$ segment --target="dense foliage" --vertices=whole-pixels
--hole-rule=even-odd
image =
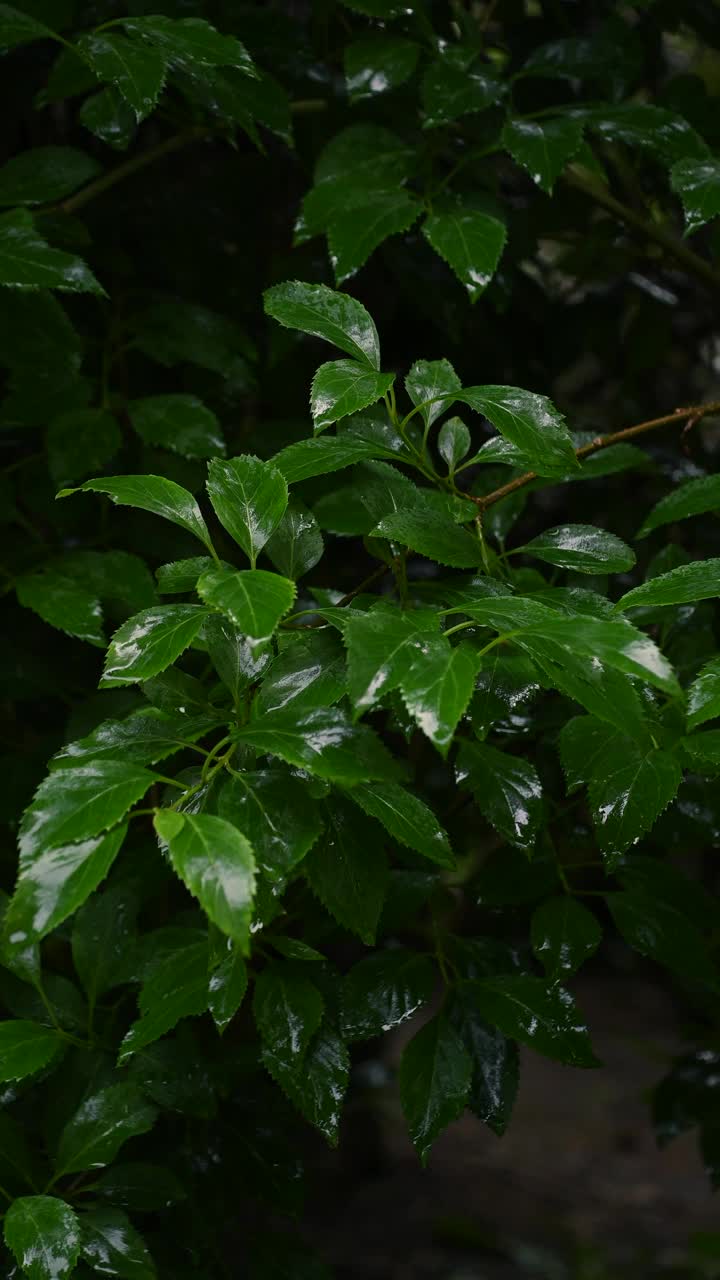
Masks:
[[[717,880],[708,852],[719,842],[720,678],[715,601],[720,593],[716,292],[720,179],[720,10],[709,1],[511,0],[471,5],[385,0],[244,6],[229,0],[23,0],[0,6],[5,153],[0,173],[0,331],[3,548],[3,918],[0,978],[0,1182],[7,1277],[325,1277],[326,1268],[297,1242],[308,1126],[335,1145],[361,1047],[424,1010],[407,1039],[397,1083],[410,1134],[423,1163],[439,1133],[467,1108],[500,1136],[512,1118],[520,1043],[577,1068],[599,1068],[572,979],[610,941],[627,944],[617,983],[631,965],[670,987],[682,1013],[688,1049],[659,1082],[652,1104],[660,1141],[696,1125],[710,1178],[720,1182]]]

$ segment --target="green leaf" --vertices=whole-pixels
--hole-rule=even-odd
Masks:
[[[682,749],[690,758],[693,768],[698,772],[703,773],[707,771],[702,765],[720,766],[720,730],[710,730],[681,739]]]
[[[405,380],[405,389],[415,407],[422,406],[420,412],[425,425],[429,427],[437,418],[451,406],[453,392],[461,390],[462,384],[450,362],[444,359],[431,361],[419,360],[414,363]],[[424,403],[428,401],[435,403]]]
[[[238,700],[239,695],[263,673],[271,657],[266,646],[256,646],[226,616],[211,615],[205,622],[202,634],[208,649],[209,656],[220,678],[230,691],[234,702]]]
[[[632,551],[621,539],[606,531],[591,525],[562,525],[544,532],[517,550],[548,563],[576,572],[592,574],[615,573],[623,572],[633,567],[636,558]]]
[[[207,488],[213,506],[220,521],[249,558],[253,569],[258,553],[262,550],[277,527],[287,507],[288,493],[285,479],[272,463],[263,461],[252,455],[242,455],[226,461],[215,459],[209,462]]]
[[[392,837],[403,844],[442,866],[454,867],[454,858],[446,833],[440,826],[434,814],[424,802],[396,783],[375,784],[356,787],[349,791],[349,797],[366,813],[379,820]]]
[[[606,901],[618,930],[633,949],[686,978],[717,990],[720,976],[704,939],[693,923],[673,901],[668,901],[639,888],[606,894]]]
[[[350,203],[363,202],[369,191],[389,192],[401,186],[413,170],[415,163],[414,152],[396,135],[379,125],[354,125],[337,133],[322,150],[316,163],[314,176],[315,184],[304,198],[301,216],[296,226],[296,243],[328,229],[334,217]],[[379,358],[372,361],[373,367],[379,368]]]
[[[418,60],[420,49],[414,41],[382,32],[367,35],[347,45],[344,52],[344,66],[347,89],[352,104],[393,90],[406,82],[414,72]]]
[[[317,434],[340,419],[367,407],[383,397],[395,380],[395,375],[379,373],[353,360],[338,360],[323,364],[318,368],[313,379],[311,393],[311,411],[314,423],[314,429]]]
[[[381,780],[392,779],[397,771],[394,761],[378,737],[367,726],[353,725],[342,710],[334,708],[295,709],[291,704],[287,709],[266,714],[257,722],[253,722],[233,732],[233,740],[253,747],[259,752],[277,756],[292,765],[333,781],[350,785],[375,779]]]
[[[167,844],[170,862],[189,890],[198,900],[211,921],[226,934],[239,944],[243,953],[248,953],[255,884],[255,861],[251,845],[243,834],[223,818],[207,815],[181,814],[171,810],[161,810],[155,813],[154,826],[162,842]]]
[[[166,59],[158,52],[112,31],[91,32],[82,36],[77,46],[99,80],[113,85],[122,95],[134,112],[138,123],[152,112],[164,87],[167,70]]]
[[[80,110],[79,117],[80,123],[104,143],[116,150],[123,151],[129,147],[135,136],[137,122],[135,113],[125,97],[112,85],[85,99]]]
[[[247,360],[254,359],[256,354],[253,343],[243,329],[233,320],[206,307],[175,298],[171,300],[154,302],[134,317],[135,343],[147,356],[167,367],[173,367],[185,361],[219,374],[224,378],[241,378],[247,375]]]
[[[531,940],[533,949],[549,980],[554,983],[563,981],[578,969],[597,949],[602,939],[602,929],[594,914],[569,894],[547,900],[535,909],[531,923]]]
[[[328,807],[328,822],[326,834],[305,859],[303,870],[312,890],[333,917],[346,929],[360,937],[366,945],[373,945],[387,889],[388,877],[387,861],[374,824],[361,816],[345,798],[335,797]]]
[[[86,737],[67,744],[51,759],[51,769],[74,767],[103,759],[120,759],[133,764],[149,764],[160,760],[199,738],[216,724],[217,720],[212,715],[185,716],[178,714],[172,717],[157,708],[145,708],[123,720],[104,721]]]
[[[264,1046],[263,1059],[272,1071],[276,1063],[283,1070],[297,1070],[304,1055],[322,1020],[324,1004],[321,994],[304,973],[302,967],[291,963],[274,962],[264,968],[256,980],[253,1003],[254,1018]]]
[[[454,417],[444,422],[440,429],[437,443],[438,451],[448,467],[449,475],[453,474],[458,463],[467,455],[471,447],[471,437],[468,429],[459,417]]]
[[[691,234],[720,213],[720,163],[716,158],[702,159],[684,158],[678,160],[673,166],[670,174],[672,190],[681,197],[685,213],[686,227],[686,235]]]
[[[272,1074],[284,1091],[308,1122],[317,1128],[333,1147],[337,1145],[343,1101],[349,1080],[350,1063],[346,1047],[335,1030],[326,1024],[318,1032],[299,1065],[294,1065],[292,1069],[284,1068],[278,1059],[272,1059]],[[269,1055],[265,1054],[265,1066],[269,1065]]]
[[[440,57],[431,63],[424,77],[422,87],[422,103],[426,115],[424,128],[433,128],[447,124],[466,114],[482,111],[500,100],[504,93],[504,85],[490,66],[479,61],[479,51],[476,47],[450,43],[444,47]]]
[[[399,1076],[400,1097],[412,1141],[418,1153],[422,1165],[426,1166],[432,1144],[447,1125],[460,1117],[467,1103],[472,1079],[472,1061],[461,1039],[447,1018],[439,1015],[427,1023],[405,1047],[400,1061]]]
[[[100,688],[106,688],[141,682],[163,671],[179,657],[198,635],[207,617],[207,610],[197,605],[167,605],[139,612],[121,626],[114,634],[107,652]]]
[[[299,282],[287,282],[268,289],[263,296],[265,311],[282,325],[329,341],[364,365],[375,370],[380,370],[380,351],[378,335],[374,322],[362,304],[347,294],[338,292],[323,285],[311,285]]]
[[[158,445],[189,458],[211,458],[225,453],[225,441],[216,415],[196,396],[183,394],[153,396],[128,402],[128,412],[133,428],[147,445]]]
[[[295,710],[302,708],[313,709],[330,707],[342,697],[346,690],[346,666],[344,649],[338,637],[330,629],[309,630],[304,634],[294,636],[273,662],[258,691],[252,705],[252,717],[260,720],[267,712],[280,711],[291,703]]]
[[[239,773],[227,782],[220,793],[218,804],[220,816],[244,833],[252,846],[259,868],[274,881],[282,883],[318,840],[322,830],[321,812],[309,794],[305,784],[285,770],[268,769],[259,771]]]
[[[200,66],[215,67],[230,67],[254,77],[256,73],[252,60],[242,43],[234,36],[219,33],[211,24],[203,19],[194,17],[178,19],[157,15],[122,20],[127,31],[157,48],[171,63],[191,74]]]
[[[268,542],[265,549],[276,568],[288,578],[294,581],[300,578],[318,563],[322,557],[324,550],[323,538],[316,518],[302,503],[294,499],[289,506],[275,532]]]
[[[100,602],[95,594],[57,569],[49,568],[23,576],[16,581],[16,590],[19,603],[37,613],[44,621],[66,633],[97,647],[104,648],[105,640],[102,628],[102,613]]]
[[[137,941],[135,926],[137,906],[133,893],[122,885],[91,896],[75,917],[71,939],[73,963],[90,1003],[93,1008],[101,995],[135,976],[136,947]]]
[[[200,596],[207,604],[219,609],[228,616],[241,632],[257,641],[268,641],[282,618],[291,607],[295,597],[295,586],[293,582],[277,574],[255,569],[239,571],[222,568],[213,568],[203,575],[196,585]]]
[[[370,709],[382,696],[401,685],[413,662],[421,655],[428,640],[437,632],[438,616],[421,611],[382,610],[350,616],[344,632],[348,655],[348,684],[350,697],[356,711],[360,713]]]
[[[535,767],[528,761],[512,756],[486,744],[463,741],[458,758],[458,783],[470,787],[476,804],[486,819],[510,843],[527,852],[533,849],[542,818],[542,787]]]
[[[208,1008],[221,1035],[234,1017],[244,998],[248,983],[248,974],[246,965],[239,948],[234,944],[228,942],[226,951],[219,963],[213,967],[208,984]]]
[[[348,435],[341,438],[323,437],[300,441],[290,445],[274,456],[272,462],[283,475],[289,485],[316,476],[333,473],[369,459],[392,457],[391,449],[362,438]]]
[[[164,1209],[186,1198],[186,1193],[174,1174],[161,1166],[148,1163],[127,1162],[117,1164],[99,1175],[95,1183],[95,1192],[99,1198],[138,1212],[153,1212]]]
[[[603,105],[587,113],[588,126],[605,142],[620,142],[628,146],[648,151],[670,165],[681,159],[694,158],[703,160],[710,157],[707,144],[685,119],[674,112],[651,103],[628,102],[613,106]]]
[[[463,1042],[472,1062],[472,1079],[466,1105],[499,1136],[506,1131],[517,1095],[519,1068],[517,1045],[479,1016],[473,997],[472,983],[460,982],[453,988],[450,996],[449,1013],[450,1021]]]
[[[541,476],[564,475],[578,466],[572,441],[562,417],[550,400],[543,396],[516,388],[504,386],[467,387],[456,397],[487,418],[503,437],[522,450],[527,463]]]
[[[402,188],[384,190],[370,189],[356,193],[332,215],[327,232],[330,257],[337,284],[342,283],[356,273],[380,244],[389,237],[408,230],[418,218],[423,208],[419,200]]]
[[[180,943],[161,957],[144,983],[139,997],[140,1019],[133,1024],[121,1043],[119,1059],[121,1063],[171,1030],[181,1019],[202,1013],[206,1010],[208,1001],[208,949],[207,940],[190,944]]]
[[[120,1209],[92,1209],[81,1217],[82,1241],[82,1256],[96,1272],[106,1275],[128,1278],[126,1280],[155,1280],[157,1274],[154,1263],[144,1242],[127,1217]]]
[[[199,539],[206,547],[210,547],[210,536],[197,503],[191,494],[181,486],[164,477],[150,476],[116,476],[89,480],[77,488],[61,490],[57,497],[65,497],[73,493],[90,491],[105,494],[117,505],[127,505],[156,514],[187,530]]]
[[[548,194],[552,194],[555,183],[567,164],[578,154],[583,138],[583,121],[568,115],[539,121],[517,119],[507,121],[502,131],[502,143],[518,164],[525,168],[535,183]]]
[[[51,421],[47,435],[48,461],[54,483],[59,486],[72,484],[107,464],[119,450],[122,444],[122,434],[113,414],[101,409],[78,409],[60,415]]]
[[[616,605],[616,610],[624,610],[630,607],[641,606],[650,607],[685,604],[720,596],[720,557],[683,565],[655,577],[626,593]]]
[[[57,39],[54,32],[44,24],[32,16],[6,4],[0,4],[0,48],[9,49],[37,40],[44,40],[50,38]]]
[[[159,592],[164,595],[177,594],[183,594],[195,590],[197,582],[201,575],[215,567],[215,562],[209,557],[198,556],[176,561],[160,566],[156,571]]]
[[[461,644],[452,649],[444,637],[428,637],[418,655],[402,678],[401,693],[405,706],[422,731],[433,743],[442,756],[446,756],[458,724],[469,704],[481,660],[470,646]]]
[[[24,1020],[7,1020],[0,1023],[0,1078],[3,1082],[21,1079],[46,1067],[58,1053],[62,1047],[62,1042],[55,1029]]]
[[[543,1055],[577,1067],[591,1067],[600,1065],[593,1053],[588,1034],[578,1010],[568,992],[537,977],[514,974],[480,979],[468,984],[468,991],[480,1016],[507,1036],[528,1045]]]
[[[3,922],[3,933],[6,947],[16,950],[42,938],[78,909],[106,876],[124,840],[127,827],[121,826],[102,836],[21,858],[16,888]]]
[[[21,861],[29,860],[52,849],[61,850],[72,843],[90,840],[119,822],[131,806],[141,799],[155,779],[152,773],[135,765],[117,760],[108,760],[53,772],[40,784],[29,807],[24,811],[19,830],[19,846]]]
[[[43,204],[60,200],[95,177],[100,171],[100,166],[93,158],[74,148],[59,146],[36,147],[20,153],[0,167],[0,205],[9,206]]]
[[[638,537],[644,537],[658,527],[697,515],[720,509],[720,475],[709,475],[687,481],[660,500],[645,519],[638,533]]]
[[[103,289],[85,262],[76,255],[51,247],[36,229],[32,215],[24,209],[16,209],[0,216],[0,285],[25,289],[54,288],[70,292],[88,292],[104,296]]]
[[[435,987],[437,973],[430,957],[398,947],[368,955],[357,963],[343,979],[340,995],[341,1029],[344,1037],[349,1040],[362,1040],[376,1037],[404,1023],[432,998]]]
[[[64,1128],[60,1136],[56,1159],[57,1176],[97,1168],[111,1164],[122,1145],[130,1138],[149,1131],[154,1124],[157,1113],[134,1084],[126,1082],[112,1085],[86,1097]]]
[[[423,234],[433,248],[447,263],[468,292],[471,302],[475,302],[482,295],[492,279],[502,255],[507,236],[504,223],[488,214],[460,205],[454,209],[428,215],[423,224]]]
[[[688,689],[688,728],[692,729],[709,720],[720,716],[720,659],[713,659],[705,665]]]
[[[480,565],[482,558],[481,546],[477,537],[454,523],[450,517],[428,510],[401,511],[384,517],[372,532],[372,536],[385,538],[403,544],[419,554],[448,566],[463,568],[474,568]]]
[[[4,1229],[5,1240],[28,1280],[65,1280],[73,1274],[80,1251],[81,1237],[78,1218],[71,1206],[55,1196],[35,1195],[16,1199],[9,1207],[5,1216]],[[0,43],[3,39],[3,11],[6,6],[0,6]]]

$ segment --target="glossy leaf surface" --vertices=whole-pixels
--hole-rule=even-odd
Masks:
[[[236,572],[222,568],[213,568],[203,575],[197,583],[198,593],[207,604],[219,609],[229,617],[242,633],[257,640],[269,639],[282,617],[291,608],[295,594],[295,587],[293,582],[277,574],[255,569]]]
[[[403,1050],[399,1074],[400,1097],[411,1137],[422,1164],[426,1165],[433,1142],[448,1125],[462,1114],[468,1099],[472,1076],[472,1061],[461,1039],[450,1022],[442,1016],[436,1016],[421,1029]]]
[[[189,492],[173,481],[160,476],[114,476],[107,479],[95,479],[87,481],[76,490],[62,490],[58,496],[63,497],[77,491],[105,493],[115,504],[135,507],[156,514],[187,530],[207,546],[210,542],[208,531],[196,501]]]
[[[154,780],[154,775],[141,767],[116,760],[108,760],[50,774],[41,784],[23,817],[19,834],[20,859],[29,860],[51,849],[58,850],[75,842],[88,841],[119,822],[131,806],[140,800]]]
[[[357,935],[368,945],[374,940],[387,889],[388,867],[381,841],[377,841],[377,828],[367,818],[363,819],[348,800],[337,798],[327,809],[327,826],[325,835],[304,861],[304,873],[314,893],[330,913],[344,928]]]
[[[386,779],[394,777],[396,770],[393,760],[379,738],[368,727],[352,724],[343,711],[334,708],[295,711],[290,706],[286,710],[274,712],[240,729],[233,735],[235,741],[253,746],[259,752],[277,756],[294,766],[307,769],[318,776],[342,783],[364,782],[369,778]]]
[[[208,612],[199,605],[168,605],[138,613],[115,632],[107,653],[101,684],[105,688],[144,681],[162,672],[178,658],[199,634]]]
[[[327,340],[361,363],[375,370],[380,370],[380,351],[378,335],[374,322],[362,304],[348,295],[330,289],[323,285],[312,285],[296,282],[289,282],[265,291],[264,302],[266,312],[281,324]]]
[[[478,1013],[507,1036],[526,1044],[547,1056],[577,1067],[591,1067],[600,1065],[593,1054],[587,1030],[570,994],[562,988],[548,985],[539,978],[523,975],[508,975],[503,977],[478,979],[467,988],[475,1002]]]
[[[543,396],[507,386],[484,386],[464,389],[457,398],[485,416],[503,437],[522,450],[524,458],[539,475],[551,476],[559,473],[566,474],[578,465],[571,439],[560,414],[550,400]]]
[[[454,860],[447,836],[432,812],[424,802],[397,784],[387,782],[353,788],[349,793],[351,799],[365,812],[380,821],[393,838],[443,866],[454,866]]]
[[[304,857],[316,842],[322,830],[322,815],[309,796],[305,784],[285,770],[269,769],[257,771],[245,771],[229,780],[224,786],[219,798],[219,814],[246,836],[251,845],[259,868],[273,880],[281,882]]]
[[[533,949],[551,983],[564,981],[596,951],[602,939],[602,930],[594,914],[575,898],[567,894],[561,897],[550,898],[540,905],[533,914],[531,925],[531,938]]]
[[[145,398],[131,401],[127,409],[134,429],[146,444],[161,446],[188,458],[211,458],[225,453],[225,442],[216,416],[198,397],[185,394],[173,394]]]
[[[182,814],[168,810],[161,810],[155,814],[154,826],[162,842],[166,843],[172,865],[189,890],[197,899],[212,922],[247,952],[255,884],[255,861],[251,845],[244,835],[223,818],[205,814]]]
[[[458,758],[459,781],[471,789],[475,802],[486,819],[509,841],[525,851],[532,849],[542,816],[542,787],[535,768],[527,761],[504,753],[485,743],[463,742]]]
[[[621,599],[615,608],[624,610],[629,607],[640,606],[651,607],[692,603],[699,600],[714,598],[720,595],[720,559],[714,558],[683,565],[651,579],[628,592]]]
[[[55,1030],[29,1021],[9,1019],[0,1024],[0,1078],[4,1081],[18,1080],[35,1073],[48,1065],[58,1053],[61,1047],[61,1042]]]
[[[137,1280],[154,1280],[157,1274],[152,1258],[143,1240],[123,1211],[109,1208],[105,1209],[94,1209],[84,1214],[81,1221],[82,1233],[82,1256],[97,1273]]]
[[[50,246],[36,228],[32,215],[24,209],[16,209],[0,216],[0,284],[14,288],[28,289],[55,288],[71,292],[103,294],[104,290],[83,260],[75,255]]]
[[[358,362],[350,360],[338,360],[321,365],[313,378],[310,402],[315,431],[320,432],[335,422],[374,403],[382,397],[393,383],[395,375],[377,372]]]
[[[29,1280],[64,1280],[73,1274],[80,1251],[81,1235],[78,1218],[74,1210],[63,1200],[54,1196],[36,1195],[16,1199],[10,1206],[5,1217],[4,1228],[5,1241]]]
[[[319,991],[299,967],[289,962],[276,962],[267,967],[256,981],[253,1002],[253,1013],[264,1045],[273,1064],[279,1063],[284,1069],[297,1070],[303,1057],[320,1025],[323,1014],[323,1000]]]
[[[626,571],[635,565],[635,554],[621,539],[606,531],[589,525],[565,525],[545,531],[522,548],[525,554],[562,568],[588,574],[617,573]]]
[[[537,121],[509,120],[503,129],[502,140],[504,145],[518,164],[525,168],[533,180],[544,191],[551,195],[556,181],[569,161],[575,157],[581,145],[583,130],[582,121],[569,117]]]
[[[209,464],[207,487],[211,501],[220,521],[249,558],[254,568],[256,558],[281,520],[287,506],[288,494],[285,480],[272,464],[251,455],[245,455],[225,461],[215,459]]]
[[[19,155],[0,168],[0,205],[8,206],[41,204],[59,200],[95,177],[100,171],[100,167],[93,158],[74,148],[49,146],[36,148]]]
[[[639,531],[638,537],[644,537],[656,528],[702,514],[720,509],[720,475],[710,475],[690,480],[673,490],[656,505],[645,519]]]
[[[680,159],[671,169],[671,184],[673,189],[681,198],[685,212],[686,234],[691,234],[720,213],[720,166],[715,158],[697,159],[692,158]]]
[[[59,1141],[56,1159],[56,1169],[64,1174],[102,1167],[112,1162],[119,1149],[129,1138],[148,1131],[155,1122],[156,1110],[133,1084],[123,1083],[110,1086],[86,1098],[64,1128]]]
[[[431,998],[435,985],[435,972],[429,957],[400,948],[393,948],[366,957],[357,963],[344,978],[340,997],[341,1013],[341,1028],[344,1036],[350,1040],[369,1039],[384,1033],[408,1020]]]
[[[467,208],[459,207],[450,211],[431,214],[425,220],[422,230],[429,243],[448,264],[468,293],[471,302],[475,302],[486,289],[496,270],[506,242],[506,227],[500,220],[487,214]]]

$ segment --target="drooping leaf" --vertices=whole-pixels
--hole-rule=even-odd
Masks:
[[[173,562],[160,566],[156,571],[159,592],[164,595],[175,594],[183,594],[194,590],[201,575],[215,567],[214,561],[210,557],[204,556],[196,556]]]
[[[373,944],[388,884],[388,865],[381,843],[377,839],[377,828],[366,818],[362,818],[346,798],[337,797],[327,808],[327,827],[325,835],[304,860],[303,871],[313,891],[329,912],[343,927],[356,934],[368,945]]]
[[[349,1040],[369,1039],[381,1035],[411,1018],[432,996],[436,981],[435,969],[430,957],[398,947],[374,953],[360,960],[343,979],[340,1000],[342,1033]]]
[[[449,1008],[449,1019],[463,1042],[472,1064],[472,1077],[467,1106],[498,1135],[502,1135],[508,1126],[518,1089],[519,1067],[517,1044],[487,1022],[480,1016],[473,998],[472,985],[461,981],[452,990]]]
[[[116,1208],[101,1208],[88,1211],[81,1217],[82,1243],[82,1256],[97,1273],[122,1277],[128,1280],[156,1280],[157,1271],[145,1243],[123,1211]]]
[[[5,1081],[18,1080],[35,1073],[48,1065],[62,1048],[62,1042],[56,1030],[30,1021],[8,1019],[0,1024],[0,1080]]]
[[[106,479],[102,478],[88,480],[76,489],[61,490],[58,496],[64,497],[76,492],[90,491],[105,494],[116,504],[132,506],[158,515],[185,529],[198,538],[206,547],[210,547],[210,536],[197,503],[190,493],[175,482],[163,477],[150,476],[114,476]]]
[[[588,574],[618,573],[629,570],[635,563],[635,556],[630,547],[615,535],[591,525],[562,525],[544,532],[519,549],[533,557],[562,568]]]
[[[696,159],[688,158],[679,159],[673,166],[671,172],[671,184],[673,191],[681,197],[685,213],[686,227],[686,234],[691,234],[720,213],[720,165],[715,158]]]
[[[528,465],[541,476],[565,474],[579,466],[571,438],[560,413],[546,397],[516,388],[503,386],[467,387],[456,397],[487,418],[503,437],[522,450]]]
[[[94,159],[83,152],[71,147],[49,146],[33,148],[17,155],[0,167],[0,205],[9,206],[42,204],[57,201],[91,180],[100,172],[100,167]]]
[[[291,608],[295,595],[295,586],[292,581],[277,574],[255,569],[239,571],[222,568],[212,568],[200,578],[197,584],[198,593],[207,604],[219,609],[228,616],[243,634],[259,641],[269,640],[282,617]]]
[[[502,142],[515,161],[525,169],[536,184],[547,193],[551,195],[556,181],[569,161],[575,158],[580,148],[583,135],[583,122],[569,115],[535,121],[518,119],[509,120],[503,128]]]
[[[282,1069],[297,1070],[303,1057],[320,1025],[323,1016],[324,1004],[320,991],[305,974],[301,965],[295,965],[290,962],[274,962],[265,967],[255,983],[253,1006],[254,1017],[264,1046],[264,1057],[271,1069],[278,1064]]]
[[[511,843],[526,851],[532,851],[542,818],[542,787],[536,769],[529,761],[507,754],[487,744],[463,741],[458,758],[458,782],[469,787],[478,807],[488,821]]]
[[[124,886],[117,886],[92,895],[75,916],[71,940],[73,964],[87,996],[90,1007],[94,1008],[98,998],[134,975],[137,956],[137,940],[135,923],[137,911],[137,901],[133,893]]]
[[[403,84],[409,79],[416,67],[420,50],[418,44],[402,36],[391,35],[384,32],[364,36],[347,45],[344,52],[344,66],[346,83],[350,101],[354,103],[391,91]]]
[[[80,1251],[81,1237],[78,1217],[70,1205],[58,1197],[49,1195],[34,1195],[15,1199],[5,1214],[4,1229],[5,1241],[28,1280],[65,1280],[73,1274]],[[0,9],[0,41],[3,37],[3,5]]]
[[[271,655],[266,645],[257,646],[227,616],[216,614],[206,619],[202,633],[211,660],[220,678],[230,691],[236,705],[240,696],[264,671],[270,661]]]
[[[580,1013],[567,990],[531,976],[511,974],[506,976],[481,978],[467,985],[479,1015],[507,1036],[526,1044],[548,1057],[579,1067],[591,1067],[599,1065],[593,1053],[588,1034]]]
[[[459,1035],[447,1018],[439,1015],[426,1024],[405,1047],[400,1064],[399,1077],[400,1097],[411,1137],[422,1165],[426,1165],[432,1144],[446,1126],[459,1117],[467,1104],[472,1078],[472,1061]]]
[[[217,927],[239,944],[245,954],[249,948],[249,935],[255,886],[255,861],[251,845],[243,834],[223,818],[205,814],[195,815],[164,809],[155,813],[154,824],[159,837],[167,846],[170,860],[177,873]]]
[[[208,949],[207,940],[190,943],[181,943],[161,956],[143,985],[139,997],[140,1019],[133,1024],[121,1043],[119,1059],[121,1063],[171,1030],[181,1019],[204,1013],[208,1002]]]
[[[457,465],[467,454],[470,450],[471,444],[470,432],[460,418],[454,417],[445,422],[441,427],[438,436],[438,451],[446,463],[450,474],[454,473]]]
[[[212,1016],[218,1031],[222,1034],[233,1019],[243,1000],[248,986],[248,971],[239,947],[235,944],[228,941],[218,963],[213,966],[208,983],[208,1009]]]
[[[566,894],[548,899],[535,910],[531,923],[531,939],[534,952],[545,970],[546,975],[551,982],[562,982],[580,967],[597,949],[602,939],[602,930],[595,915],[577,899]]]
[[[720,596],[720,559],[714,558],[683,565],[652,578],[624,595],[616,606],[617,610],[624,610],[630,607],[641,606],[650,607],[685,604]]]
[[[705,665],[688,689],[688,728],[693,729],[706,721],[720,716],[720,659],[713,659]]]
[[[461,389],[462,384],[450,362],[444,359],[430,361],[422,360],[416,361],[405,378],[405,388],[412,402],[416,407],[423,406],[420,411],[423,420],[428,427],[453,403],[451,397],[453,392]]]
[[[19,208],[0,216],[0,285],[26,289],[53,288],[70,292],[87,292],[103,296],[104,291],[86,263],[75,255],[50,246],[36,228],[32,215],[27,210]]]
[[[484,293],[496,270],[505,245],[507,234],[504,223],[490,215],[468,207],[458,206],[447,211],[430,214],[423,223],[422,231],[431,246],[448,264],[467,291],[472,303]]]
[[[86,1098],[64,1128],[60,1136],[56,1158],[57,1174],[66,1174],[104,1166],[112,1162],[121,1146],[130,1138],[149,1131],[155,1122],[157,1112],[133,1083],[126,1082],[109,1086]]]
[[[409,230],[422,211],[422,206],[418,199],[399,186],[393,190],[370,189],[354,194],[350,201],[336,209],[327,228],[329,253],[337,284],[343,283],[359,270],[378,246],[389,237]]]
[[[454,866],[454,859],[447,835],[427,805],[421,800],[396,783],[386,782],[352,788],[347,794],[366,813],[379,820],[393,838],[443,866]]]
[[[24,813],[19,830],[19,850],[23,864],[52,849],[60,850],[77,842],[90,841],[119,822],[131,806],[141,799],[154,780],[154,775],[144,768],[117,760],[103,760],[71,769],[54,771],[40,784],[31,803]]]
[[[282,882],[315,844],[323,828],[319,806],[311,800],[305,785],[287,771],[278,768],[241,773],[229,780],[222,789],[218,803],[220,815],[245,835],[252,846],[259,868],[273,880]]]
[[[384,395],[395,380],[395,374],[383,374],[353,360],[338,360],[323,364],[317,370],[313,379],[311,393],[311,409],[315,432],[318,433],[333,423],[374,403]]]
[[[373,779],[392,779],[397,771],[393,760],[379,738],[366,726],[352,724],[343,710],[332,708],[300,709],[296,712],[291,705],[286,709],[269,713],[232,733],[234,741],[254,747],[257,751],[274,755],[297,767],[306,769],[320,777],[341,783],[353,784]]]
[[[128,413],[134,429],[146,444],[161,446],[189,458],[212,458],[225,453],[225,441],[216,416],[197,396],[183,394],[152,396],[128,402]]]
[[[249,558],[253,569],[257,557],[280,522],[287,506],[288,498],[287,485],[281,473],[270,462],[264,462],[252,455],[242,455],[226,461],[215,459],[209,464],[207,487],[212,504],[220,521]]]
[[[265,312],[283,325],[322,338],[334,344],[365,366],[380,371],[380,351],[378,335],[374,322],[362,304],[349,295],[330,289],[323,285],[311,285],[299,282],[287,282],[268,289],[264,295]]]
[[[107,652],[101,683],[101,687],[106,688],[141,682],[158,674],[171,665],[187,648],[198,635],[208,615],[206,609],[199,605],[179,604],[145,610],[133,616],[116,631]]]
[[[327,1023],[319,1030],[299,1064],[291,1070],[284,1067],[277,1058],[272,1058],[272,1074],[287,1095],[309,1123],[317,1128],[333,1147],[337,1144],[339,1125],[343,1101],[349,1078],[349,1056],[345,1045],[335,1030]],[[265,1063],[269,1067],[271,1057],[266,1052]]]
[[[709,475],[687,481],[660,500],[645,519],[638,533],[638,537],[644,537],[656,528],[697,515],[720,509],[720,475]]]

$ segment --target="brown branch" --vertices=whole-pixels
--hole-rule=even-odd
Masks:
[[[677,409],[673,413],[649,420],[604,436],[599,436],[589,443],[578,448],[575,452],[579,461],[609,446],[630,440],[655,428],[681,421],[690,420],[693,424],[709,414],[720,413],[720,401]],[[503,486],[482,497],[477,497],[467,494],[462,495],[476,503],[481,512],[540,477],[534,472],[530,471],[517,477]]]

